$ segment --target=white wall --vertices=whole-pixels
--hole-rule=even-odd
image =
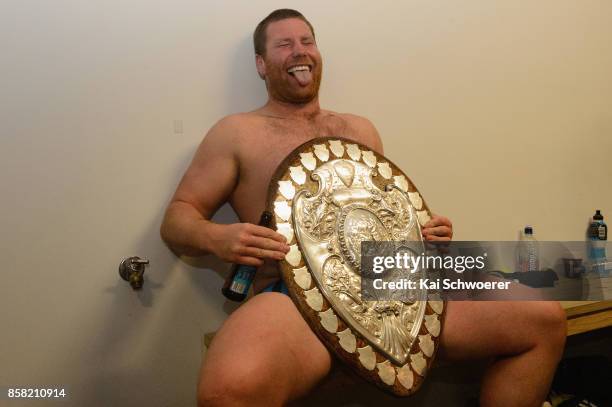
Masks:
[[[0,385],[68,385],[72,394],[71,405],[190,405],[193,401],[202,335],[217,328],[233,307],[220,294],[224,264],[210,259],[189,264],[174,257],[159,240],[158,229],[165,206],[204,132],[223,115],[256,107],[265,101],[264,85],[255,75],[250,35],[258,21],[276,7],[296,7],[314,23],[325,64],[321,101],[325,108],[364,115],[378,126],[388,155],[413,179],[433,209],[454,219],[457,240],[515,239],[518,228],[532,222],[540,240],[582,240],[587,219],[597,207],[611,219],[612,85],[612,3],[604,1],[436,1],[172,2],[134,0],[97,2],[9,0],[0,4],[0,184],[1,188],[0,241],[3,269],[0,291]],[[151,259],[144,291],[136,295],[117,275],[118,261],[133,254]],[[217,219],[231,222],[233,215],[226,206]],[[175,119],[183,121],[183,134],[172,132]]]

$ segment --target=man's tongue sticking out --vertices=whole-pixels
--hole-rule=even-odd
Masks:
[[[293,72],[294,77],[295,77],[301,86],[305,86],[309,85],[312,81],[312,73],[308,70],[301,70],[297,71],[297,70]]]

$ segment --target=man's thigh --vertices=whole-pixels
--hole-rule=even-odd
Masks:
[[[557,333],[563,324],[564,314],[558,302],[538,301],[448,301],[446,317],[443,325],[440,343],[440,355],[443,359],[456,361],[472,359],[482,359],[491,357],[516,355],[531,349],[543,335]]]
[[[330,371],[331,357],[328,351],[311,330],[288,296],[277,293],[263,293],[251,299],[232,314],[217,333],[206,354],[200,374],[200,392],[207,391],[251,392],[255,387],[261,395],[272,389],[280,399],[292,399],[306,393]]]

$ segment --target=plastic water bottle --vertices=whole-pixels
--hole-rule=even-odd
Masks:
[[[524,233],[521,234],[521,238],[519,242],[517,258],[517,272],[531,272],[539,270],[539,252],[537,240],[534,237],[532,227],[528,225],[524,229]]]
[[[605,273],[606,255],[607,226],[603,220],[603,216],[600,210],[596,210],[596,212],[592,219],[589,229],[588,235],[590,242],[589,258],[590,258],[592,265],[592,271],[600,273]]]

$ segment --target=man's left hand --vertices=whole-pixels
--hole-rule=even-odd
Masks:
[[[438,215],[432,215],[432,217],[424,226],[422,230],[423,238],[427,241],[450,241],[453,235],[453,231],[452,222],[446,217]]]

